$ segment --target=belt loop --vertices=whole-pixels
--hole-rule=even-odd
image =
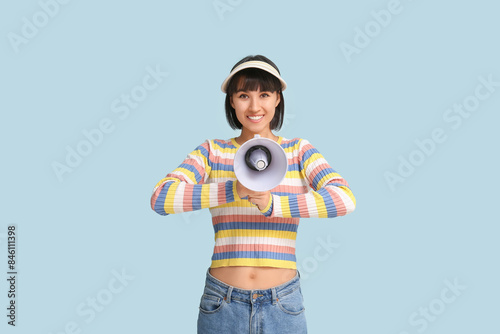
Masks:
[[[229,303],[231,302],[231,296],[233,288],[232,286],[229,286],[226,297],[225,298],[226,302]]]
[[[275,305],[277,301],[277,294],[276,289],[274,286],[272,289],[271,287],[272,297],[272,305]]]

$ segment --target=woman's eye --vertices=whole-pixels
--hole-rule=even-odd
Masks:
[[[239,98],[245,98],[248,96],[245,94],[241,94],[240,96],[239,94]]]
[[[269,97],[269,94],[265,93],[264,93],[260,96],[263,97]]]

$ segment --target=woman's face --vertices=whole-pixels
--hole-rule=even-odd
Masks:
[[[270,124],[275,114],[275,109],[280,102],[280,96],[278,92],[260,91],[245,91],[241,90],[233,94],[230,99],[231,105],[235,110],[236,116],[239,121],[242,125],[242,128],[253,133],[258,134],[268,131],[270,131]]]

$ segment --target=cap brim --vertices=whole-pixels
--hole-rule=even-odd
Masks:
[[[231,72],[228,76],[223,82],[221,86],[222,92],[226,93],[229,82],[234,75],[240,71],[247,68],[257,68],[265,71],[270,73],[280,80],[282,85],[281,90],[284,91],[287,86],[286,82],[282,79],[278,71],[273,67],[269,64],[262,61],[249,61],[239,65],[233,70]]]

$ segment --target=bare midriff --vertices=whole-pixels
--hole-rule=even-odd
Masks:
[[[219,280],[227,284],[241,289],[254,290],[262,290],[271,288],[282,284],[290,280],[296,276],[297,272],[295,269],[278,268],[270,267],[259,267],[237,266],[210,268],[210,274]]]

